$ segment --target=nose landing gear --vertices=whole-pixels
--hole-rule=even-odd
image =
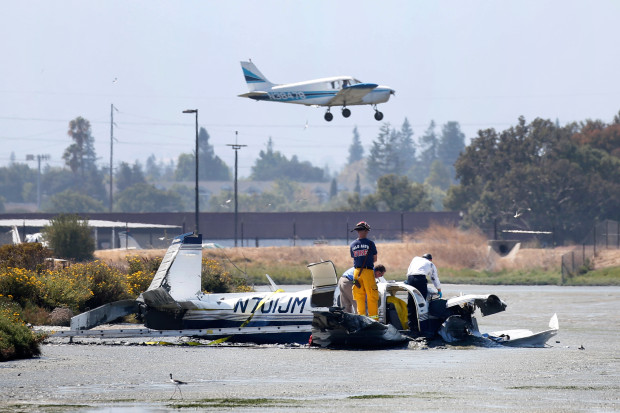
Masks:
[[[378,121],[381,121],[383,118],[383,113],[378,110],[375,104],[373,107],[375,110],[374,118]]]

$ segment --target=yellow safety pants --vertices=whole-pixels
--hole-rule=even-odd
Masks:
[[[378,288],[375,280],[374,271],[371,269],[363,268],[356,268],[354,272],[354,280],[359,280],[360,287],[353,286],[353,297],[357,304],[357,311],[359,315],[366,315],[367,306],[366,303],[368,303],[368,316],[375,319],[378,319],[378,303],[379,297]]]

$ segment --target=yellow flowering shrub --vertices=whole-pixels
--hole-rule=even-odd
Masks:
[[[78,313],[86,307],[85,303],[95,295],[90,288],[89,281],[78,272],[71,270],[72,266],[68,268],[45,272],[41,279],[44,285],[43,290],[43,297],[45,306],[50,309],[57,307],[69,307],[74,313]]]
[[[201,283],[202,290],[209,293],[245,292],[252,291],[251,287],[247,285],[245,278],[233,277],[219,262],[213,259],[203,258],[202,262]]]
[[[148,288],[163,258],[158,257],[151,259],[141,257],[137,255],[127,255],[126,258],[128,265],[127,281],[129,285],[129,292],[132,296],[136,297]]]
[[[141,293],[145,291],[149,287],[152,280],[154,276],[154,273],[148,273],[144,271],[141,270],[134,272],[127,275],[127,280],[130,296],[137,297]]]
[[[23,307],[28,303],[41,304],[41,296],[43,285],[36,272],[20,268],[9,267],[0,270],[0,295],[9,297]]]

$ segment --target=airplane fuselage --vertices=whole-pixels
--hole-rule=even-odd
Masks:
[[[393,92],[390,88],[374,84],[362,83],[350,77],[336,77],[332,78],[327,78],[310,81],[275,86],[261,95],[248,96],[252,99],[259,101],[266,101],[301,104],[309,106],[350,106],[359,105],[378,104],[387,102]],[[373,88],[370,92],[361,98],[353,97],[343,103],[331,104],[334,98],[342,88],[338,86],[345,82],[359,82],[346,88]]]

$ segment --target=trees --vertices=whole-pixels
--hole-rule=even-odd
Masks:
[[[368,159],[367,168],[367,172],[370,178],[374,180],[384,175],[389,174],[404,175],[413,165],[415,161],[415,146],[412,138],[413,132],[406,117],[400,130],[392,129],[388,123],[381,126],[379,134],[373,143]]]
[[[96,157],[94,147],[94,139],[91,134],[90,122],[82,117],[78,117],[69,123],[69,129],[67,133],[74,142],[64,151],[63,158],[74,174],[80,173],[83,176],[86,169],[91,168],[95,168]]]
[[[417,182],[423,182],[430,172],[430,168],[433,162],[438,159],[438,155],[439,139],[435,131],[436,125],[434,121],[431,121],[426,131],[420,138],[418,144],[420,148],[418,160],[410,176]]]
[[[183,210],[183,204],[180,196],[176,193],[172,191],[165,191],[157,189],[154,185],[143,183],[138,183],[117,194],[115,201],[115,210],[123,212],[177,212]]]
[[[48,198],[41,207],[44,212],[59,213],[81,213],[104,212],[105,210],[103,202],[95,199],[87,195],[72,189],[67,189]]]
[[[353,131],[353,139],[348,151],[349,153],[347,164],[351,164],[358,161],[362,159],[364,155],[364,149],[361,143],[360,137],[356,126]]]
[[[73,173],[74,179],[70,186],[79,188],[81,192],[100,200],[107,198],[106,191],[103,182],[103,172],[98,169],[96,165],[96,155],[94,147],[94,139],[91,134],[91,129],[90,122],[82,117],[78,117],[69,123],[69,129],[67,133],[74,142],[66,148],[62,158]]]
[[[137,160],[132,167],[127,162],[121,162],[117,170],[115,178],[116,186],[117,191],[122,191],[136,184],[141,183],[146,183],[146,180],[140,164]]]
[[[413,166],[416,160],[416,150],[413,138],[414,133],[407,118],[406,117],[398,134],[397,152],[398,160],[398,165],[399,165],[401,174],[406,174]]]
[[[42,231],[51,248],[54,252],[55,256],[67,259],[74,259],[78,261],[92,259],[95,248],[95,243],[87,220],[81,219],[78,215],[72,214],[60,214],[50,220],[50,224],[44,227]]]
[[[367,174],[370,179],[375,180],[384,175],[391,174],[399,174],[400,170],[398,163],[398,149],[397,134],[395,130],[392,130],[389,123],[385,123],[381,126],[379,134],[373,142],[367,162]]]
[[[517,125],[499,133],[493,129],[481,130],[457,161],[455,167],[460,184],[449,189],[444,206],[452,210],[467,211],[465,222],[488,228],[495,224],[516,226],[521,229],[544,230],[554,230],[556,240],[568,239],[581,240],[596,219],[619,219],[620,215],[617,207],[620,203],[620,160],[588,145],[578,145],[572,138],[576,131],[576,125],[560,127],[549,120],[536,119],[528,125],[522,116]]]
[[[199,179],[211,181],[216,180],[231,180],[231,175],[230,170],[220,157],[214,154],[213,146],[209,144],[209,135],[206,129],[201,127],[199,131],[198,141],[199,163]],[[178,181],[190,181],[195,179],[196,171],[195,154],[180,154],[178,158],[177,167],[175,171],[175,179]]]
[[[437,157],[448,169],[450,173],[450,180],[455,176],[454,164],[458,157],[465,147],[465,135],[461,132],[459,122],[450,121],[443,125],[441,138],[437,147]]]
[[[580,131],[576,133],[572,136],[572,140],[579,145],[588,145],[594,148],[601,149],[614,156],[620,158],[620,112],[614,117],[614,121],[609,125],[599,120],[586,120],[581,126]]]
[[[390,173],[379,178],[377,182],[377,190],[375,194],[368,195],[361,200],[362,210],[377,211],[421,211],[428,210],[431,205],[431,201],[423,185],[418,183],[413,183],[405,176],[398,176]]]
[[[20,163],[12,163],[5,167],[0,167],[0,194],[4,197],[6,202],[24,202],[24,185],[28,183],[36,184],[36,171],[30,169],[28,165]]]
[[[323,182],[327,180],[323,169],[315,167],[308,161],[300,162],[295,154],[289,161],[281,152],[273,150],[273,140],[269,137],[266,150],[261,150],[258,158],[252,168],[251,180],[261,180],[265,181],[282,179],[282,176],[291,181],[306,182]]]

